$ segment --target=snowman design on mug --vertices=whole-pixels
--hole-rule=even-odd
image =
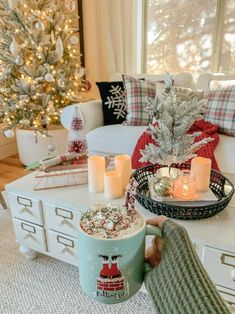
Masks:
[[[110,258],[106,255],[100,255],[98,256],[102,258],[102,268],[100,271],[100,275],[97,279],[97,297],[103,297],[119,299],[120,299],[129,295],[128,289],[128,284],[124,276],[123,277],[120,270],[118,267],[118,258],[122,256],[121,255],[117,255],[111,256],[111,266],[109,263]]]

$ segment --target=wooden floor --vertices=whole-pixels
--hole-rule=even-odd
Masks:
[[[17,155],[13,155],[15,156],[7,157],[6,159],[0,160],[0,191],[3,190],[4,190],[4,186],[8,183],[17,179],[27,174],[29,172],[25,170],[25,168],[20,162]]]

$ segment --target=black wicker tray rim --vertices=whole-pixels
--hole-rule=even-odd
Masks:
[[[229,203],[234,193],[234,186],[230,180],[217,171],[212,169],[211,174],[210,187],[214,194],[218,197],[218,201],[213,204],[203,204],[199,206],[195,206],[191,207],[180,205],[171,204],[154,200],[142,194],[144,190],[148,189],[148,176],[154,174],[157,170],[163,167],[157,164],[155,165],[151,165],[145,166],[134,171],[132,176],[139,184],[137,188],[136,198],[139,203],[145,208],[150,211],[158,215],[164,215],[168,217],[183,220],[193,220],[207,218],[215,215],[222,211]],[[182,170],[185,169],[190,170],[190,164],[183,164],[181,165],[173,165],[174,167]],[[232,188],[228,194],[225,193],[224,188],[225,184]]]

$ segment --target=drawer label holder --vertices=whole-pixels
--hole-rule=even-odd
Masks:
[[[31,207],[32,207],[32,201],[29,199],[22,197],[17,196],[17,203],[24,206]]]
[[[30,233],[36,234],[36,228],[33,226],[25,224],[26,223],[21,223],[21,228],[25,231],[26,231]]]
[[[234,267],[235,269],[235,256],[233,255],[222,253],[221,258],[221,264]]]
[[[67,238],[57,235],[57,242],[66,246],[67,247],[74,248],[74,241],[71,240]]]
[[[56,215],[61,217],[65,219],[68,219],[73,220],[73,213],[71,211],[63,209],[56,207],[55,210]]]

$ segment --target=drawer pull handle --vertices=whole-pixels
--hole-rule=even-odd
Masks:
[[[60,224],[61,226],[66,225],[67,225],[73,228],[73,227],[72,223],[65,218],[60,222]]]
[[[72,255],[74,255],[74,253],[69,247],[65,246],[64,246],[60,252],[61,254],[62,252],[62,254],[67,252],[68,253]]]
[[[235,256],[233,255],[222,253],[221,258],[221,264],[229,266],[235,267]]]
[[[24,239],[26,239],[30,238],[35,239],[33,235],[31,234],[33,233],[28,232],[24,237]]]
[[[73,220],[73,213],[71,211],[59,208],[56,207],[55,210],[56,215],[63,218],[64,219],[68,219]]]
[[[27,207],[25,207],[19,210],[21,211],[18,212],[22,213],[27,212],[29,211]]]
[[[70,249],[66,246],[64,246],[60,251],[60,253],[64,253],[68,250]]]
[[[65,217],[60,223],[60,225],[68,224],[68,222]]]

